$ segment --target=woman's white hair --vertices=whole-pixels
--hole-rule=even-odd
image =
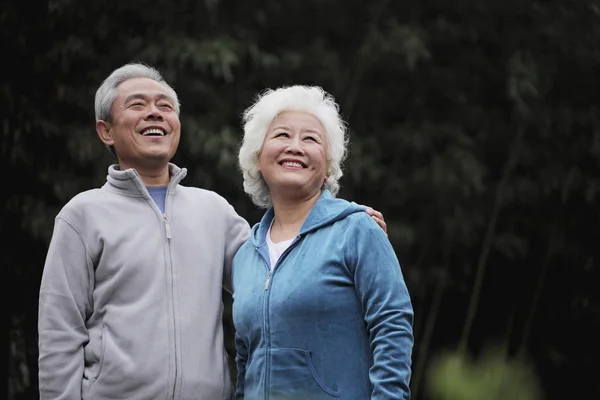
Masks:
[[[244,135],[238,156],[239,165],[243,174],[243,186],[245,191],[251,198],[254,204],[262,208],[268,208],[272,205],[268,186],[258,170],[258,160],[267,130],[272,121],[283,111],[300,111],[312,114],[322,123],[326,131],[327,155],[326,179],[322,189],[329,189],[334,197],[339,190],[339,180],[343,174],[342,165],[346,155],[348,142],[346,132],[346,125],[339,113],[339,107],[332,96],[320,87],[316,86],[296,85],[274,89],[268,89],[259,94],[254,104],[243,112],[243,125]]]

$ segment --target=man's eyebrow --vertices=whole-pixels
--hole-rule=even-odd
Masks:
[[[136,93],[129,95],[125,98],[124,102],[127,103],[133,100],[138,99],[147,100],[148,96],[141,93]]]
[[[135,93],[130,95],[125,98],[124,103],[127,103],[133,100],[138,99],[147,100],[151,97],[147,95],[142,93]],[[156,98],[160,100],[166,99],[167,100],[174,104],[175,102],[173,98],[167,94],[162,93],[157,95],[156,94]]]

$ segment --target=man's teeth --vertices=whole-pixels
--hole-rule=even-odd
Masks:
[[[282,165],[287,166],[289,166],[303,168],[303,166],[302,164],[297,162],[286,161],[282,163]]]
[[[142,133],[143,136],[154,135],[158,135],[163,136],[166,134],[160,129],[156,129],[152,128],[154,129],[149,129],[143,132]]]

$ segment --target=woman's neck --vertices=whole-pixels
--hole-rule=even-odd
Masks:
[[[310,213],[314,205],[320,196],[321,192],[304,199],[285,200],[276,198],[272,198],[275,217],[271,229],[271,239],[276,242],[292,239],[297,236],[304,222]]]

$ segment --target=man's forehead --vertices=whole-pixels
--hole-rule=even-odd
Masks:
[[[123,82],[117,86],[118,97],[126,101],[130,99],[148,99],[152,98],[157,99],[165,98],[170,100],[175,101],[173,94],[167,87],[156,81],[146,78],[133,78]]]
[[[122,82],[116,87],[119,93],[122,94],[128,95],[132,93],[139,93],[149,95],[156,93],[160,93],[169,94],[168,88],[162,84],[154,80],[147,78],[131,78]]]

